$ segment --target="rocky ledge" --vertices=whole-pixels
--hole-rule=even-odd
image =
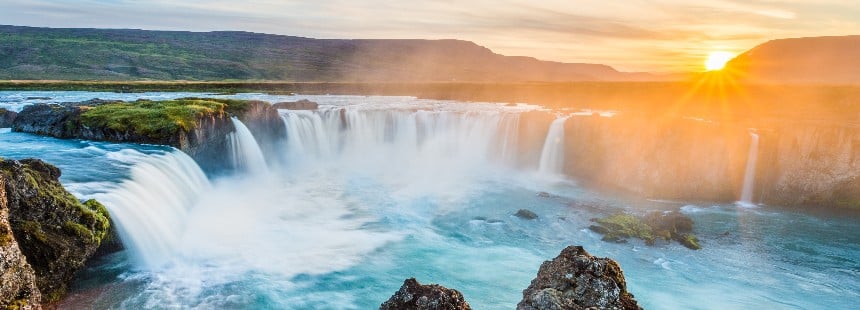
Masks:
[[[17,116],[12,125],[13,131],[25,132],[62,138],[73,138],[91,140],[168,145],[182,150],[197,160],[205,169],[225,164],[223,159],[228,147],[225,136],[235,130],[230,117],[236,117],[246,124],[258,140],[273,139],[285,136],[285,127],[276,110],[268,102],[258,101],[201,98],[183,98],[181,99],[160,101],[138,100],[133,102],[94,100],[74,103],[37,104],[25,107]],[[272,145],[275,143],[261,143],[261,145]]]
[[[17,116],[17,113],[3,108],[0,108],[0,128],[6,128],[11,127],[14,121]]]
[[[97,250],[104,239],[109,235],[110,223],[106,209],[95,200],[80,202],[59,184],[60,170],[38,159],[14,160],[0,160],[0,280],[0,308],[38,308],[40,303],[50,303],[58,301],[64,294],[73,276]]]
[[[302,99],[297,101],[291,102],[282,102],[276,103],[272,106],[277,109],[300,110],[316,110],[318,107],[318,103],[316,102],[305,99]]]
[[[580,246],[568,246],[556,258],[541,265],[537,276],[523,292],[523,298],[517,305],[517,310],[570,310],[599,309],[638,310],[642,309],[626,287],[626,280],[618,263],[611,259],[594,257],[587,252]],[[421,309],[471,309],[460,292],[438,285],[422,285],[413,278],[406,280],[401,288],[387,301],[381,305],[380,310]]]

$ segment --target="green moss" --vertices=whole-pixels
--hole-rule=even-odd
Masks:
[[[12,310],[27,309],[28,303],[27,299],[17,299],[8,304],[5,309],[10,310]]]
[[[197,119],[206,115],[212,115],[224,112],[224,104],[217,102],[205,100],[183,100],[155,101],[141,100],[143,101],[110,103],[95,106],[84,110],[81,115],[81,124],[90,127],[102,127],[121,132],[131,132],[155,138],[167,137],[181,130],[189,131],[195,128]]]
[[[96,241],[96,237],[94,236],[93,232],[89,230],[86,226],[80,224],[72,221],[67,221],[63,224],[63,228],[68,232],[76,234],[80,238],[88,240]]]
[[[642,220],[635,216],[622,213],[618,213],[601,219],[597,219],[596,222],[609,230],[604,236],[604,239],[611,240],[617,240],[625,238],[638,238],[643,240],[648,244],[653,244],[655,238],[651,227],[645,224]]]
[[[48,243],[48,238],[47,234],[43,230],[41,224],[37,222],[33,221],[25,221],[21,223],[21,227],[25,234],[34,238],[39,241],[43,243]]]
[[[93,199],[91,199],[84,202],[81,210],[82,214],[80,222],[90,226],[94,229],[90,231],[96,243],[99,244],[107,237],[110,226],[109,215],[107,209],[100,203]]]
[[[691,234],[687,234],[680,237],[677,241],[686,247],[690,249],[696,250],[701,249],[701,247],[698,241],[697,237]]]

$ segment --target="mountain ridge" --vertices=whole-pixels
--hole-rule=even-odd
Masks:
[[[449,39],[435,40],[413,39],[320,39],[239,31],[192,32],[188,31],[157,31],[130,29],[50,28],[0,25],[0,79],[129,80],[268,80],[291,81],[469,81],[621,81],[652,79],[652,75],[645,73],[624,73],[604,64],[566,63],[540,60],[525,56],[503,56],[471,41]]]

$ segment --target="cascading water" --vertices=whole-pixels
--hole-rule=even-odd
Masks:
[[[231,118],[235,131],[227,135],[231,154],[231,158],[234,168],[249,172],[253,174],[263,173],[267,171],[267,165],[262,151],[249,129],[239,120],[235,117]]]
[[[131,178],[120,184],[116,189],[96,196],[108,209],[124,243],[129,249],[133,257],[149,268],[156,268],[167,262],[177,250],[179,239],[187,221],[188,212],[200,195],[211,186],[204,173],[193,159],[178,150],[161,155],[147,156],[131,168]]]
[[[753,193],[755,182],[755,175],[758,156],[759,140],[759,135],[754,131],[750,131],[751,142],[747,160],[743,182],[743,186],[740,201],[741,204],[749,206],[754,206],[753,197]]]
[[[569,117],[565,116],[558,118],[551,123],[541,154],[538,170],[540,173],[550,175],[560,175],[563,173],[564,161],[564,124]]]
[[[429,171],[485,164],[489,162],[511,165],[515,163],[519,145],[517,137],[519,114],[496,111],[431,111],[389,110],[385,109],[371,110],[346,108],[348,109],[325,109],[317,111],[284,111],[282,117],[287,129],[287,154],[293,161],[325,158],[336,156],[359,165],[375,164],[395,168]]]

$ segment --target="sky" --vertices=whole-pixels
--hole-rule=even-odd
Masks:
[[[220,1],[183,0],[79,0],[0,0],[0,24],[51,27],[100,28],[127,28],[157,30],[184,30],[195,31],[238,30],[318,38],[368,39],[459,39],[472,41],[503,55],[535,57],[542,60],[606,64],[623,71],[671,72],[704,70],[704,62],[710,52],[721,51],[738,54],[772,39],[814,36],[860,34],[860,3],[856,0],[568,0],[481,0],[465,1],[443,0],[434,1],[388,0],[318,0],[312,1],[270,0]]]

